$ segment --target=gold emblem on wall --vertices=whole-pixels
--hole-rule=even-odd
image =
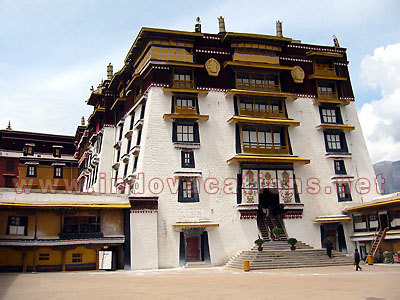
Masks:
[[[303,70],[300,66],[294,66],[292,70],[291,69],[291,74],[293,79],[295,83],[303,83],[304,77],[305,79],[305,74]]]
[[[218,76],[221,68],[219,63],[216,59],[212,58],[211,58],[207,60],[205,64],[205,67],[207,71],[209,76]]]

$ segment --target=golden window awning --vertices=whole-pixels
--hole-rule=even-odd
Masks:
[[[197,228],[214,227],[219,227],[219,225],[218,223],[206,222],[176,222],[176,223],[172,225],[174,229],[193,228]]]
[[[265,124],[272,125],[293,126],[299,126],[300,122],[290,119],[267,118],[248,117],[240,116],[239,116],[234,116],[227,121],[229,122],[248,123]]]
[[[238,154],[233,157],[226,162],[230,163],[235,161],[244,162],[266,162],[287,163],[295,163],[306,164],[310,163],[310,159],[298,157],[299,156],[283,156],[261,155],[246,155]]]
[[[314,222],[317,223],[322,223],[320,224],[327,223],[334,223],[347,222],[351,221],[351,218],[347,216],[341,215],[339,216],[321,216],[316,218]]]

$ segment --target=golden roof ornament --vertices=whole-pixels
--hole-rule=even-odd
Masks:
[[[305,74],[303,69],[299,66],[294,66],[292,70],[291,71],[291,75],[295,83],[303,83],[304,77],[305,79]]]

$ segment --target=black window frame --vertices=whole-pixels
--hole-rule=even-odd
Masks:
[[[172,140],[174,143],[187,144],[199,144],[200,142],[199,127],[197,122],[174,122],[173,125]],[[178,141],[178,136],[177,127],[179,126],[193,126],[193,141]]]
[[[350,188],[350,184],[347,182],[337,182],[336,184],[336,188],[337,192],[338,202],[347,202],[352,201],[351,193]],[[343,185],[345,188],[345,192],[344,190],[345,195],[343,198],[341,195],[340,186]]]
[[[181,150],[181,167],[184,168],[195,168],[194,153],[194,151],[183,150],[182,152]],[[189,160],[187,163],[187,159]],[[188,157],[185,156],[188,155]]]
[[[37,177],[37,166],[35,165],[27,165],[26,177],[35,178]],[[32,175],[28,174],[30,173],[29,170],[31,168],[35,169],[34,170],[34,174]]]
[[[199,194],[197,184],[197,180],[194,178],[183,177],[179,179],[178,199],[178,202],[190,203],[193,202],[199,202]],[[192,189],[191,193],[191,197],[184,197],[184,192],[183,188],[184,182],[189,182],[190,180]]]
[[[53,147],[53,157],[56,157],[61,158],[61,147]]]
[[[7,224],[6,235],[14,235],[23,236],[27,236],[28,232],[28,216],[8,216],[8,220]],[[24,226],[24,234],[10,234],[10,226]],[[18,224],[13,224],[11,223],[16,223],[11,220],[14,218],[19,218],[19,220]]]
[[[334,152],[335,153],[348,153],[348,148],[346,140],[345,133],[342,131],[324,131],[324,135],[325,145],[326,152],[330,153]],[[333,149],[329,147],[329,142],[331,142],[332,141],[328,141],[328,135],[338,135],[339,137],[340,147],[341,145],[340,149]]]
[[[345,166],[344,160],[334,160],[334,170],[336,175],[345,175],[347,174]]]
[[[54,168],[53,174],[53,178],[63,178],[63,166],[55,165]],[[61,171],[61,175],[57,176],[57,171],[55,170],[60,169]]]
[[[319,107],[320,115],[320,119],[322,124],[343,124],[343,120],[341,114],[340,108],[341,107],[337,106],[322,105]],[[336,122],[328,122],[324,120],[324,117],[323,110],[334,110],[335,112],[335,114]]]

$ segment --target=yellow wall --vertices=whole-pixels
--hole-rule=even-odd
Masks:
[[[58,210],[50,210],[48,211],[40,211],[38,214],[38,227],[37,234],[38,238],[49,237],[57,237],[60,232],[60,227],[61,223],[60,216],[55,214],[57,211],[58,215],[61,212]]]
[[[0,266],[22,266],[22,252],[9,247],[0,247]]]
[[[66,254],[66,264],[80,264],[95,263],[96,261],[96,250],[92,249],[87,249],[87,248],[83,246],[80,246],[73,250],[68,250]],[[82,262],[73,263],[72,260],[72,254],[74,253],[82,253]]]
[[[73,250],[67,250],[66,255],[66,264],[81,264],[96,263],[96,250],[92,249],[88,249],[84,246],[80,246]],[[61,250],[55,250],[49,247],[39,247],[36,251],[36,256],[35,258],[37,266],[56,265],[62,265],[62,255]],[[17,248],[7,247],[0,247],[0,266],[22,266],[23,262],[23,257],[22,250],[14,250]],[[33,248],[27,251],[25,259],[26,259],[26,265],[31,266],[33,265]],[[82,262],[72,263],[72,253],[82,253]],[[40,254],[49,254],[49,260],[39,260]]]
[[[104,235],[123,235],[124,233],[124,215],[123,210],[119,209],[119,210],[110,209],[110,210],[105,209],[107,210],[103,210],[103,214],[101,222]]]
[[[36,251],[36,255],[35,259],[36,263],[37,266],[50,265],[60,265],[62,264],[61,251],[55,250],[49,247],[38,247]],[[32,266],[33,264],[33,249],[27,252],[26,259],[27,265]],[[44,254],[48,253],[49,255],[49,260],[39,260],[40,253]]]
[[[75,180],[78,174],[78,169],[67,166],[63,167],[63,178],[54,178],[54,166],[43,166],[37,165],[37,177],[26,177],[27,167],[24,165],[20,165],[19,170],[19,181],[24,180],[27,185],[31,181],[34,189],[41,188],[39,179],[47,179],[51,180],[49,185],[56,185],[58,189],[65,190],[65,186],[64,179]],[[46,186],[46,181],[43,181],[42,185],[44,190]]]

